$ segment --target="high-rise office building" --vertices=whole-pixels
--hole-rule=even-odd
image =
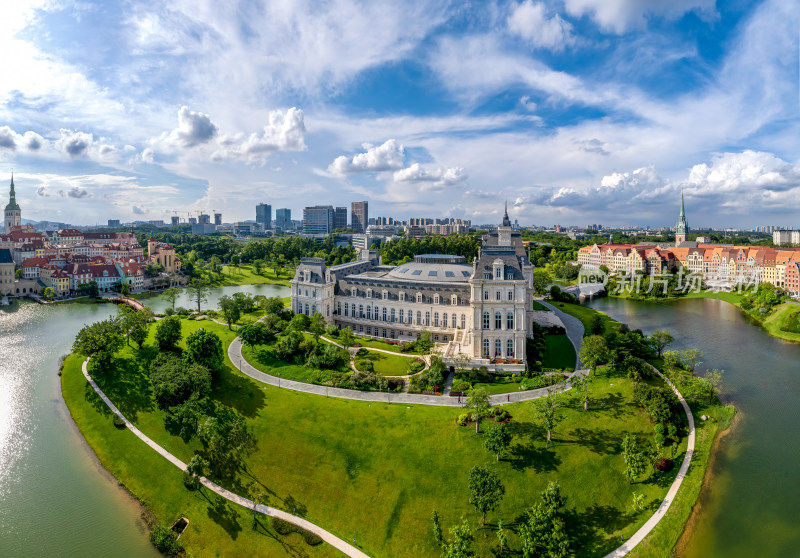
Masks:
[[[214,213],[214,224],[217,225],[222,225],[222,214],[220,213]]]
[[[347,207],[335,207],[334,224],[334,229],[343,229],[347,228]]]
[[[351,202],[351,228],[356,232],[362,234],[366,232],[366,228],[369,222],[368,211],[368,201]]]
[[[272,214],[272,208],[270,204],[260,203],[256,207],[256,222],[263,226],[264,230],[267,230],[271,228]]]
[[[282,230],[286,230],[292,228],[291,209],[285,208],[276,209],[276,226]]]
[[[171,217],[171,224],[172,226],[176,226],[179,225],[180,221],[180,220],[179,216],[175,215]]]
[[[207,214],[200,214],[198,218],[198,223],[201,224],[209,224],[211,223],[210,216]]]
[[[107,224],[108,228],[119,228],[120,226],[120,220],[109,219]]]
[[[335,212],[333,206],[313,206],[304,208],[303,215],[303,229],[306,234],[323,235],[328,235],[332,234],[334,227],[334,220]]]

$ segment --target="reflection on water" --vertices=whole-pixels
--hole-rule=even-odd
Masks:
[[[687,300],[666,304],[652,304],[614,299],[599,299],[589,304],[648,334],[660,328],[670,329],[677,339],[674,348],[699,347],[704,354],[702,368],[718,368],[725,369],[722,399],[732,402],[741,413],[735,428],[719,442],[709,477],[710,481],[702,493],[700,511],[696,516],[679,555],[686,558],[762,558],[800,556],[800,529],[797,525],[797,503],[800,499],[800,435],[797,406],[800,399],[800,346],[773,338],[731,305],[717,300]]]
[[[217,309],[219,300],[224,295],[231,295],[236,292],[245,292],[255,295],[262,295],[268,297],[286,297],[290,295],[290,289],[284,286],[267,284],[255,285],[231,286],[211,289],[207,301],[201,303],[201,309]],[[171,304],[161,293],[159,295],[142,299],[142,302],[152,309],[155,313],[163,313]],[[181,289],[175,304],[176,308],[183,307],[192,310],[197,309],[197,303],[189,298],[188,292],[184,289]]]

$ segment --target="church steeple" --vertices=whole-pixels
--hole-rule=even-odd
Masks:
[[[511,225],[507,209],[507,202],[506,200],[505,205],[504,215],[503,217],[502,226],[506,227],[510,227]]]
[[[12,171],[10,187],[10,193],[9,202],[5,209],[7,211],[20,211],[20,208],[16,201],[15,196],[15,189],[13,175],[13,171]]]
[[[685,208],[683,191],[681,191],[681,205],[679,218],[676,227],[676,246],[679,246],[688,239],[689,229],[685,214]]]

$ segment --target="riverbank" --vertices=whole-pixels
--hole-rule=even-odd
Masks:
[[[270,284],[290,287],[290,282],[294,275],[294,269],[290,268],[278,272],[273,268],[267,267],[263,268],[261,274],[256,274],[252,266],[244,265],[235,266],[227,265],[221,269],[221,275],[206,274],[213,287]]]
[[[430,534],[430,513],[438,508],[445,530],[464,516],[475,529],[479,515],[468,505],[467,477],[471,465],[486,463],[498,472],[508,492],[475,541],[479,555],[490,555],[495,541],[493,522],[500,518],[509,524],[538,497],[549,481],[558,480],[567,499],[569,523],[576,543],[572,550],[580,557],[601,556],[617,547],[620,537],[629,538],[653,512],[653,506],[638,513],[630,513],[631,487],[620,473],[624,467],[617,440],[627,432],[647,439],[653,432],[645,413],[632,402],[632,385],[625,377],[611,371],[595,379],[589,413],[570,395],[562,403],[563,420],[554,431],[554,441],[548,447],[532,403],[504,405],[513,417],[514,443],[498,463],[483,447],[484,434],[492,425],[485,421],[481,434],[455,424],[457,409],[338,400],[259,385],[236,371],[228,359],[211,398],[235,407],[256,435],[259,446],[257,452],[245,460],[246,470],[229,479],[214,479],[240,495],[245,484],[255,478],[271,491],[269,504],[291,512],[302,507],[306,519],[355,544],[371,556],[437,556],[439,552]],[[250,549],[250,541],[267,539],[250,533],[248,512],[229,505],[217,512],[218,504],[182,487],[179,470],[168,471],[153,464],[140,451],[151,451],[143,443],[137,452],[124,430],[117,430],[93,401],[79,370],[80,358],[69,357],[63,379],[64,395],[79,417],[76,421],[106,467],[145,502],[162,523],[170,523],[182,513],[193,521],[181,541],[195,556],[241,554],[281,555],[281,550]],[[185,443],[164,428],[165,413],[154,407],[146,367],[153,333],[142,351],[124,348],[113,371],[93,375],[102,389],[140,430],[184,462],[203,447],[195,440]],[[653,478],[650,471],[633,487],[651,503],[657,503],[676,476],[676,470]],[[184,334],[202,327],[219,335],[226,349],[234,334],[213,322],[182,320]],[[595,510],[600,503],[608,513],[599,518]],[[686,444],[684,437],[676,459],[682,459]],[[510,543],[519,546],[516,534],[509,532]]]

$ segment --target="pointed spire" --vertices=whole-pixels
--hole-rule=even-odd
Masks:
[[[19,212],[20,208],[16,201],[15,196],[15,192],[13,176],[13,169],[11,178],[9,202],[4,210],[8,211],[15,210]]]
[[[684,197],[683,190],[681,190],[681,204],[680,217],[685,217]]]
[[[507,227],[511,226],[510,220],[508,215],[507,206],[507,201],[506,199],[504,213],[502,224],[502,226]]]

